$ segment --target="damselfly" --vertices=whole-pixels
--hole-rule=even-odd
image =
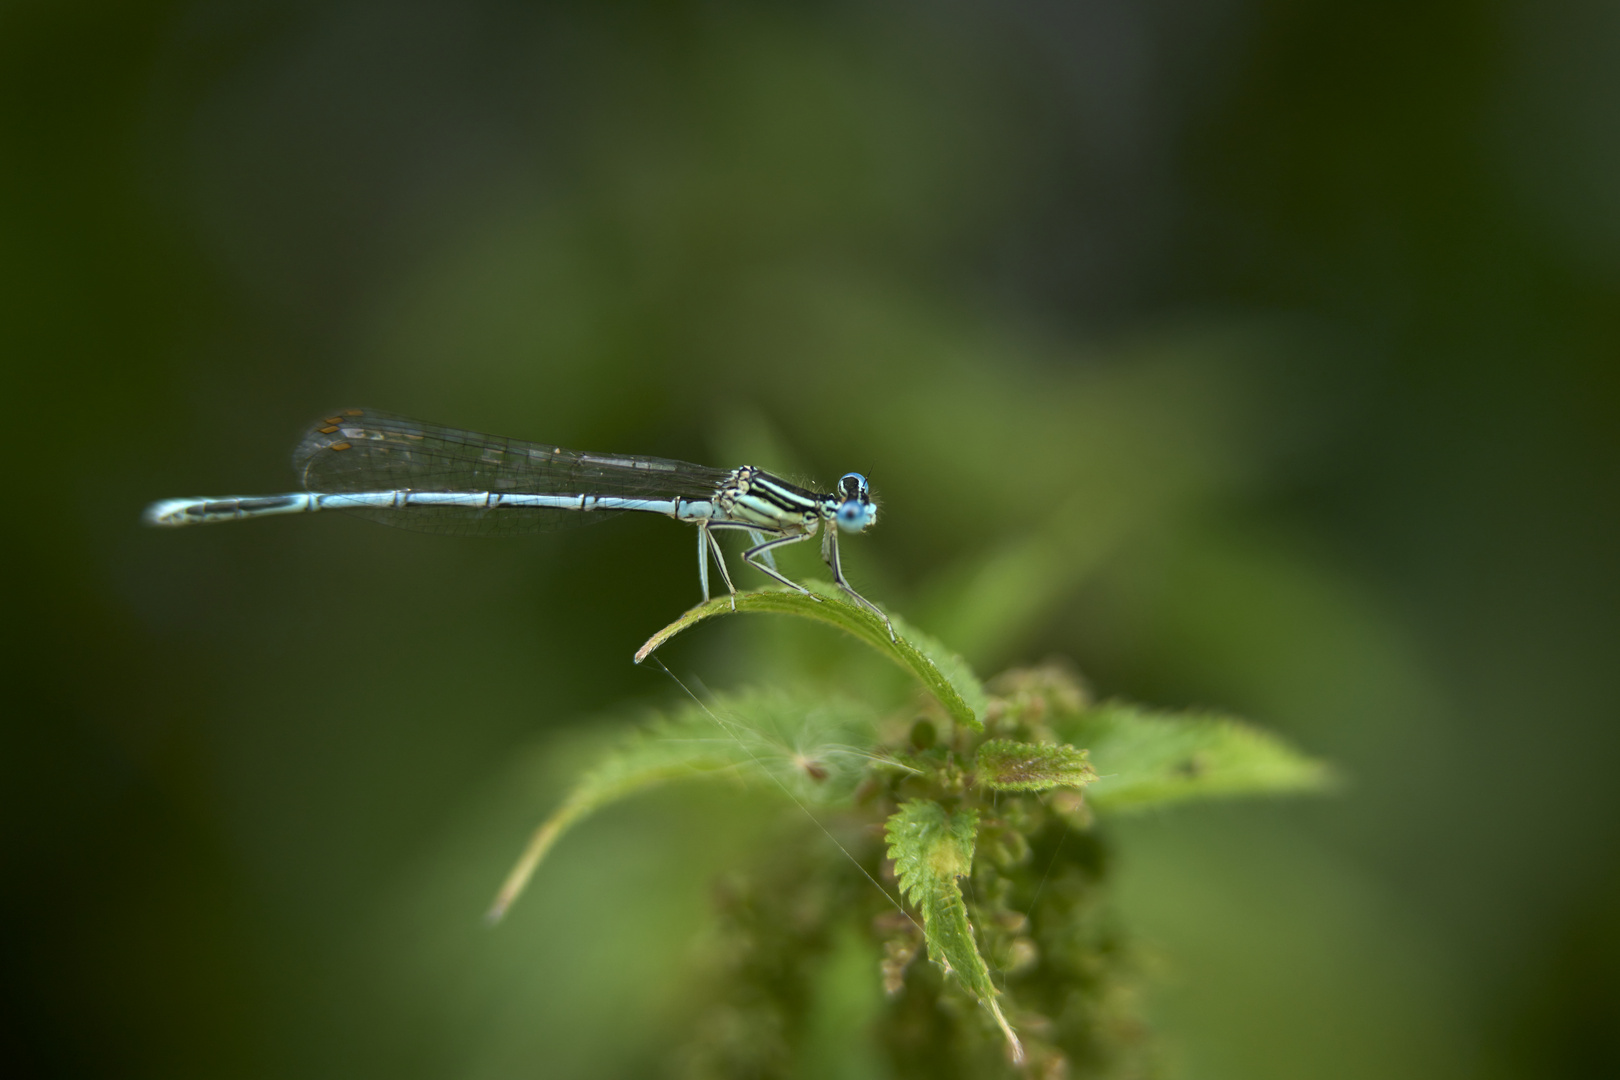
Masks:
[[[751,465],[727,471],[656,457],[586,453],[437,426],[370,410],[349,409],[318,420],[299,442],[292,459],[305,492],[264,496],[178,498],[154,503],[145,510],[145,521],[165,527],[339,509],[391,525],[431,532],[464,535],[506,535],[536,532],[590,519],[583,516],[632,511],[656,513],[696,525],[701,588],[709,599],[708,561],[711,553],[736,606],[736,591],[715,533],[726,529],[746,531],[753,540],[743,560],[773,579],[820,600],[776,569],[773,551],[812,538],[824,521],[822,554],[838,587],[894,630],[884,613],[849,586],[840,566],[837,532],[860,533],[875,523],[877,514],[865,476],[847,472],[832,493],[820,494],[792,484]]]

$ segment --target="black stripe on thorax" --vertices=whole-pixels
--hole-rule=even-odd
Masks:
[[[748,494],[760,498],[787,513],[805,513],[819,510],[824,500],[822,496],[782,480],[766,472],[758,472],[749,480]]]

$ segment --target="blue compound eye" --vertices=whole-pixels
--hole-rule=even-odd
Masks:
[[[840,529],[850,532],[859,532],[865,530],[874,522],[876,515],[876,507],[869,501],[862,499],[852,499],[842,503],[835,516],[836,523]]]
[[[836,496],[842,500],[834,516],[837,526],[846,532],[860,532],[871,526],[875,522],[876,508],[871,502],[866,478],[858,473],[847,473],[839,479]]]

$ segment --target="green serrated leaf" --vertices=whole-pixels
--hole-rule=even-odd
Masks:
[[[874,715],[867,706],[847,701],[806,699],[779,691],[756,691],[717,695],[707,707],[694,703],[636,730],[580,777],[560,806],[539,827],[508,876],[487,916],[497,922],[523,889],[543,858],[568,829],[591,813],[611,803],[669,780],[721,775],[772,782],[803,802],[828,804],[846,801],[867,766],[875,761]]]
[[[1087,788],[1086,800],[1100,812],[1119,812],[1207,797],[1318,792],[1331,788],[1335,778],[1328,766],[1299,752],[1278,737],[1226,716],[1154,712],[1121,702],[1107,702],[1065,720],[1059,725],[1060,735],[1072,743],[1087,747],[1099,778]]]
[[[996,790],[1039,791],[1061,786],[1083,787],[1098,778],[1088,761],[1088,751],[1066,745],[1040,744],[1001,739],[985,742],[978,750],[975,777],[980,785]]]
[[[921,913],[929,957],[944,970],[953,974],[976,998],[990,1009],[1008,1040],[1016,1061],[1022,1057],[1022,1046],[1000,1011],[987,965],[979,952],[958,880],[971,872],[978,822],[977,811],[963,810],[950,815],[939,804],[929,800],[913,800],[903,803],[887,823],[888,855],[893,859],[902,892]]]
[[[833,584],[809,579],[802,583],[818,598],[775,586],[736,593],[736,613],[772,613],[796,615],[835,626],[867,644],[915,676],[937,698],[954,720],[976,731],[983,731],[981,719],[987,700],[984,688],[965,661],[928,635],[909,626],[902,618],[889,612],[898,639],[891,640],[887,627],[872,613],[849,602]],[[634,655],[638,664],[675,635],[708,618],[733,613],[731,598],[727,595],[696,606],[651,637]]]

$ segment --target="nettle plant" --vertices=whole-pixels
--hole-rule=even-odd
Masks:
[[[498,895],[489,918],[500,920],[559,837],[599,807],[668,781],[702,779],[750,784],[781,796],[783,813],[813,819],[825,842],[775,847],[721,882],[713,978],[680,1062],[692,1077],[780,1077],[799,1075],[812,1047],[818,971],[843,934],[858,934],[875,960],[869,978],[883,989],[870,1028],[894,1078],[1136,1076],[1154,1071],[1151,1047],[1136,1008],[1134,965],[1128,941],[1105,902],[1110,852],[1102,824],[1112,815],[1201,798],[1320,791],[1332,780],[1327,769],[1268,734],[1225,716],[1157,712],[1117,701],[1093,702],[1076,673],[1059,664],[1010,671],[982,683],[965,662],[891,614],[898,636],[827,583],[808,582],[819,599],[773,587],[737,595],[736,612],[791,614],[837,626],[913,674],[923,690],[905,709],[889,710],[803,687],[742,690],[698,698],[636,729],[585,773],[537,832]],[[696,607],[646,642],[637,662],[695,623],[733,610],[727,598]]]

